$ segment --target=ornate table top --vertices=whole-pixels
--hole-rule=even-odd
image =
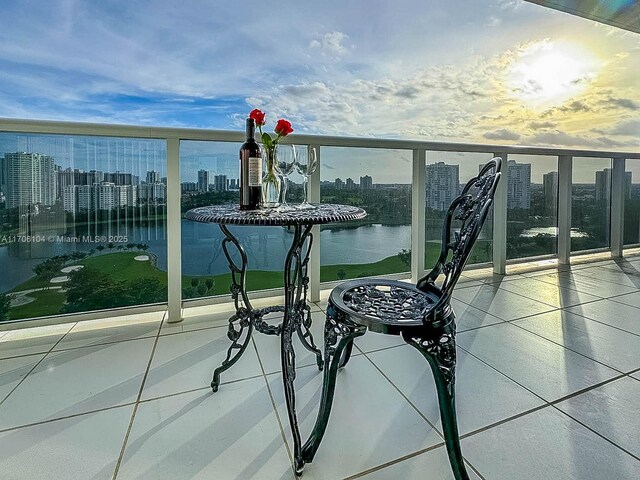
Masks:
[[[185,218],[199,222],[238,225],[253,225],[276,226],[299,225],[310,225],[357,220],[364,218],[367,213],[361,208],[352,206],[335,204],[312,204],[313,208],[298,210],[294,209],[283,211],[276,209],[240,210],[238,204],[229,204],[195,208],[190,210],[185,214]]]

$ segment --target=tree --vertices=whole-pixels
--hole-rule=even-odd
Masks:
[[[199,283],[199,279],[195,277],[191,279],[191,283],[190,281],[192,287],[198,287]]]
[[[208,290],[207,286],[204,284],[200,284],[197,288],[197,293],[201,296],[203,296],[207,294]]]
[[[54,277],[58,275],[64,264],[63,257],[56,256],[48,259],[38,264],[33,267],[33,271],[39,280],[43,281],[48,283]]]
[[[337,276],[339,280],[344,280],[345,276],[346,278],[346,273],[344,269],[339,269],[337,272]]]
[[[208,278],[205,282],[205,284],[208,290],[212,290],[214,288],[215,284],[215,280],[211,278]]]
[[[96,248],[96,250],[98,250],[101,255],[102,252],[106,247],[102,245],[98,245]]]
[[[0,322],[5,321],[9,319],[8,313],[11,306],[11,301],[14,296],[7,294],[0,294]]]
[[[69,273],[69,280],[65,286],[65,290],[67,302],[63,307],[62,311],[66,313],[119,307],[127,304],[126,300],[130,293],[126,282],[113,280],[109,275],[93,268],[89,267],[75,271]]]
[[[107,247],[110,251],[110,253],[115,246],[115,244],[110,242],[110,243],[107,244]]]
[[[411,268],[411,250],[409,249],[402,249],[397,255],[397,256],[402,263],[409,269]]]

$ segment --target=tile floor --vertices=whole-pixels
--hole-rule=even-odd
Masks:
[[[283,396],[276,337],[257,336],[240,361],[222,376],[223,383],[216,395],[208,388],[212,370],[222,361],[229,343],[226,334],[227,305],[189,309],[182,324],[164,324],[162,312],[73,324],[0,332],[0,475],[3,480],[71,479],[140,479],[293,480],[290,436]],[[635,258],[513,274],[505,277],[469,275],[456,289],[453,304],[458,316],[457,410],[463,449],[471,479],[634,480],[640,478],[640,259]],[[452,479],[443,442],[435,392],[428,366],[418,353],[395,338],[370,333],[359,339],[351,362],[339,375],[337,392],[327,434],[313,463],[307,466],[303,479]],[[323,378],[314,365],[314,357],[298,345],[297,406],[303,437],[312,429]],[[321,345],[324,302],[314,305],[312,332]]]

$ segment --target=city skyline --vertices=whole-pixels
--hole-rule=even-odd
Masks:
[[[453,142],[534,145],[609,150],[637,150],[640,136],[640,84],[635,66],[640,63],[639,35],[518,0],[457,0],[449,2],[402,0],[391,5],[379,1],[367,5],[369,22],[361,23],[362,6],[335,0],[305,6],[286,0],[266,11],[206,1],[189,8],[158,0],[152,10],[120,0],[107,3],[66,0],[32,1],[38,8],[25,8],[20,2],[4,2],[0,7],[4,20],[0,65],[3,72],[0,93],[5,117],[241,130],[244,118],[253,107],[265,110],[270,131],[278,117],[291,119],[296,133],[430,140]],[[334,176],[357,178],[367,172],[348,172],[329,156],[322,158]],[[389,167],[380,182],[391,183],[406,181]],[[369,155],[370,166],[376,173],[385,162]]]

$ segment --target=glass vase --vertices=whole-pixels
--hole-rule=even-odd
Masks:
[[[262,183],[262,206],[266,208],[272,208],[279,207],[280,203],[281,191],[282,185],[280,175],[277,169],[276,149],[263,149],[263,153],[266,163],[266,168]]]

